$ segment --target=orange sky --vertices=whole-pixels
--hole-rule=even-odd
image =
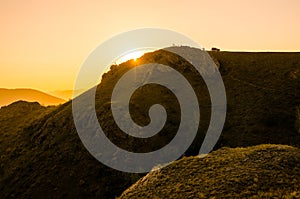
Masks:
[[[181,1],[177,0],[155,0],[147,1],[137,0],[117,1],[113,0],[107,1],[93,0],[89,1],[79,0],[66,0],[62,1],[54,0],[26,0],[22,1],[12,0],[1,0],[0,5],[0,65],[1,69],[0,88],[32,88],[47,91],[72,89],[78,71],[82,63],[91,51],[99,44],[116,34],[133,29],[145,27],[152,27],[165,28],[180,32],[188,36],[209,50],[213,46],[219,47],[224,50],[261,51],[300,51],[300,27],[299,23],[300,17],[300,0],[257,0],[253,1],[239,0],[212,1],[190,0]]]

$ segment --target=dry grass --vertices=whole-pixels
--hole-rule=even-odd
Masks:
[[[211,153],[204,158],[194,157],[183,158],[159,170],[152,171],[129,188],[121,195],[121,199],[130,198],[296,198],[300,197],[300,149],[284,145],[259,145],[259,146],[244,148],[223,148]]]

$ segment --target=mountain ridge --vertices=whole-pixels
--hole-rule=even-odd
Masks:
[[[43,105],[56,105],[64,103],[66,101],[60,98],[51,95],[41,91],[34,89],[26,88],[8,89],[4,88],[0,88],[0,107],[9,105],[10,104],[16,101],[17,101],[21,100],[31,102],[38,102]]]
[[[114,198],[121,195],[124,190],[135,182],[143,175],[124,173],[109,168],[90,155],[81,142],[75,129],[72,113],[72,102],[70,101],[52,109],[48,109],[24,127],[17,130],[19,139],[8,142],[12,145],[23,144],[16,150],[6,145],[7,156],[13,158],[1,160],[2,177],[0,179],[1,198],[38,198],[46,195],[50,198],[88,198]],[[300,84],[297,71],[300,67],[300,53],[283,54],[239,53],[222,52],[209,52],[212,57],[219,62],[221,74],[223,78],[228,100],[228,109],[226,122],[221,136],[214,150],[224,147],[242,147],[268,143],[277,144],[285,144],[300,147],[300,136],[297,132],[294,125],[296,118],[295,107],[300,105]],[[155,103],[162,103],[171,114],[165,130],[152,140],[135,140],[120,131],[111,119],[110,108],[110,94],[116,82],[122,75],[135,66],[137,62],[130,60],[122,64],[112,66],[109,72],[103,75],[101,83],[97,86],[96,99],[96,111],[99,122],[105,131],[108,138],[119,147],[132,151],[139,149],[145,152],[157,149],[169,142],[176,132],[178,120],[176,102],[168,91],[163,88],[153,86],[141,88],[133,95],[130,105],[132,116],[138,124],[147,124],[148,119],[148,107]],[[188,156],[198,154],[202,139],[210,119],[209,104],[209,96],[205,89],[204,83],[185,60],[169,52],[161,50],[146,54],[137,60],[140,64],[153,62],[168,65],[176,69],[186,77],[201,97],[199,99],[201,107],[201,120],[198,134],[190,149],[184,154]],[[10,132],[7,126],[13,127],[13,123],[8,123],[1,126],[2,130],[0,141],[8,139],[4,135]],[[10,114],[16,114],[13,110]]]

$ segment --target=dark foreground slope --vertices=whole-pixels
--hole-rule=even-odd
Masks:
[[[210,198],[208,197],[217,198],[300,198],[300,149],[284,145],[259,145],[254,147],[242,148],[223,148],[211,153],[205,157],[201,158],[196,156],[194,157],[183,158],[161,169],[153,171],[142,178],[124,192],[120,198]]]
[[[26,168],[29,163],[27,157],[23,155],[26,154],[31,153],[31,141],[30,137],[24,134],[24,129],[30,126],[32,122],[41,118],[53,111],[56,108],[52,107],[44,107],[36,102],[32,102],[18,101],[8,106],[2,107],[0,110],[0,170],[0,186],[1,184],[0,198],[4,194],[3,190],[5,189],[1,187],[7,186],[5,182],[7,177],[10,177],[16,174],[22,172],[22,168]],[[19,176],[14,179],[19,180],[18,179]]]
[[[1,152],[1,165],[0,169],[5,165],[2,163],[6,163],[14,158],[7,156],[11,153],[18,157],[19,152],[27,149],[21,144],[29,144],[28,140],[24,141],[23,137],[21,132],[27,127],[34,121],[39,119],[54,110],[54,107],[44,107],[36,102],[31,102],[19,101],[5,107],[0,108],[0,130],[1,134],[0,145],[0,150],[3,154]]]
[[[6,129],[0,133],[0,141],[8,143],[12,146],[17,146],[22,143],[21,152],[18,156],[13,155],[16,150],[8,145],[3,145],[5,149],[0,151],[1,155],[2,175],[0,179],[0,198],[85,198],[113,198],[119,195],[142,175],[124,173],[113,170],[100,163],[89,154],[80,141],[73,122],[71,102],[68,102],[37,119],[24,128],[20,127],[17,140],[10,141],[5,135],[10,134],[10,127],[16,124],[12,121],[5,123],[1,123],[1,128]],[[295,126],[296,118],[296,108],[300,105],[299,88],[300,53],[239,53],[217,52],[211,54],[219,64],[226,89],[228,104],[228,113],[223,133],[215,149],[225,146],[247,146],[266,143],[281,144],[300,146],[300,137]],[[96,100],[96,110],[99,122],[109,138],[118,146],[130,151],[146,152],[156,150],[168,143],[174,136],[177,130],[180,117],[178,103],[172,94],[167,90],[161,87],[152,85],[144,87],[135,92],[130,104],[131,112],[134,121],[141,125],[146,125],[149,121],[147,114],[150,106],[156,102],[164,105],[168,114],[166,125],[154,138],[138,140],[128,136],[119,130],[112,118],[110,107],[110,96],[113,88],[117,81],[125,72],[139,64],[156,62],[171,66],[184,75],[193,86],[199,99],[201,114],[199,131],[196,139],[185,155],[196,155],[198,151],[208,126],[210,115],[210,104],[209,95],[201,78],[192,68],[190,64],[173,54],[160,50],[143,56],[138,62],[129,61],[118,66],[112,66],[110,71],[104,75],[101,84],[97,87]]]

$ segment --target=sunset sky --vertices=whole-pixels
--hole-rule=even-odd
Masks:
[[[113,0],[107,1],[59,0],[26,0],[22,1],[12,0],[0,0],[0,65],[1,69],[0,88],[32,88],[44,91],[63,90],[73,89],[73,85],[80,66],[94,48],[114,35],[137,28],[149,27],[164,28],[179,32],[189,37],[207,49],[216,46],[223,50],[242,51],[300,51],[300,0],[233,0],[217,1],[187,0],[183,1],[173,0],[153,0],[149,1],[137,0],[117,1]]]

